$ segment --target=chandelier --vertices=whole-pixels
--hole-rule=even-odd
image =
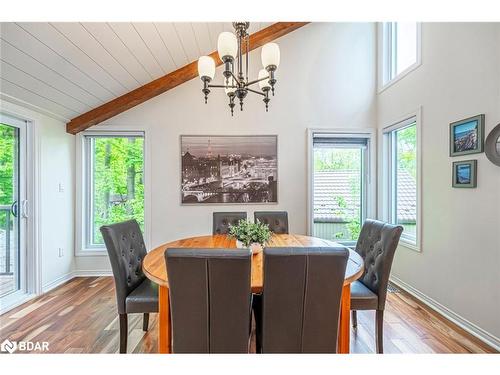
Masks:
[[[227,32],[223,32],[219,35],[217,46],[218,54],[224,65],[224,70],[223,72],[224,80],[222,85],[214,85],[209,83],[214,79],[215,73],[215,60],[209,56],[201,56],[198,61],[198,72],[203,84],[202,90],[206,103],[210,92],[210,88],[223,88],[229,100],[229,105],[232,116],[234,112],[235,101],[239,99],[240,110],[243,111],[243,101],[249,92],[263,96],[263,100],[267,112],[270,99],[269,92],[274,96],[274,87],[276,82],[275,73],[280,61],[280,53],[279,46],[275,43],[267,43],[262,48],[261,57],[262,63],[264,68],[260,70],[256,80],[249,81],[248,75],[249,35],[247,31],[249,27],[249,22],[233,22],[235,33]],[[251,88],[250,86],[258,83],[260,91]],[[243,58],[243,49],[245,49],[245,57]],[[243,60],[245,63],[243,68]]]

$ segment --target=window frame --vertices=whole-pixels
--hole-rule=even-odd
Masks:
[[[365,152],[365,159],[363,163],[364,172],[362,177],[366,182],[366,190],[361,202],[362,210],[361,215],[364,221],[367,218],[375,218],[377,206],[376,175],[376,129],[368,128],[349,129],[307,128],[308,138],[308,169],[308,188],[307,211],[307,234],[312,236],[314,232],[314,137],[318,134],[327,135],[333,138],[366,138],[367,142],[367,149]],[[355,246],[356,241],[335,241],[350,247]]]
[[[416,62],[408,67],[399,74],[396,73],[396,68],[395,55],[392,50],[396,49],[395,45],[396,41],[393,37],[393,26],[398,22],[379,22],[377,31],[378,39],[378,93],[382,92],[403,78],[416,69],[422,64],[421,51],[421,23],[417,22],[417,29],[416,34],[417,38],[416,43]]]
[[[394,144],[395,132],[403,129],[415,123],[416,129],[416,169],[417,173],[416,190],[416,234],[414,240],[403,233],[400,239],[400,245],[418,252],[422,251],[421,243],[422,235],[422,188],[421,169],[422,165],[421,158],[421,109],[402,117],[381,130],[383,141],[382,175],[383,179],[383,205],[382,216],[384,221],[394,224],[397,216],[396,183],[395,184],[396,175],[394,172],[396,144]]]
[[[89,215],[92,205],[89,198],[92,190],[91,184],[92,180],[90,173],[93,158],[90,154],[90,142],[86,141],[88,136],[109,137],[115,137],[138,136],[143,137],[143,162],[144,170],[143,174],[144,192],[144,239],[147,247],[151,243],[150,222],[150,186],[149,159],[149,139],[144,129],[128,128],[121,127],[119,131],[113,126],[100,125],[101,130],[91,130],[82,132],[77,135],[76,166],[76,218],[75,222],[76,226],[75,237],[75,256],[107,256],[107,251],[104,245],[89,245],[87,242],[90,228],[89,223],[90,218]]]

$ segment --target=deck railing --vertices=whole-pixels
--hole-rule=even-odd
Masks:
[[[336,221],[325,219],[314,219],[314,236],[325,239],[334,241],[340,239],[346,239],[350,238],[350,233],[347,225],[350,221]]]
[[[7,205],[0,205],[0,217],[6,214],[5,218],[4,225],[0,225],[0,231],[4,232],[4,236],[3,242],[0,238],[0,275],[12,275],[11,266],[11,214],[11,206]],[[1,261],[4,260],[4,262]]]

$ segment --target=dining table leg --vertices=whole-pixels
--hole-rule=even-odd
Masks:
[[[168,287],[159,285],[159,305],[158,328],[158,353],[171,353],[171,328],[170,315],[169,296],[169,292]]]
[[[350,303],[351,297],[350,284],[346,284],[348,285],[343,286],[342,295],[340,315],[339,329],[338,342],[338,353],[343,354],[350,354]]]

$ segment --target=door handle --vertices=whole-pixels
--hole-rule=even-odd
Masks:
[[[21,214],[22,218],[28,218],[28,213],[29,215],[28,208],[28,200],[23,200],[22,203],[22,209]]]
[[[11,214],[15,217],[17,217],[17,206],[18,202],[16,201],[14,201],[11,206],[10,210]]]

